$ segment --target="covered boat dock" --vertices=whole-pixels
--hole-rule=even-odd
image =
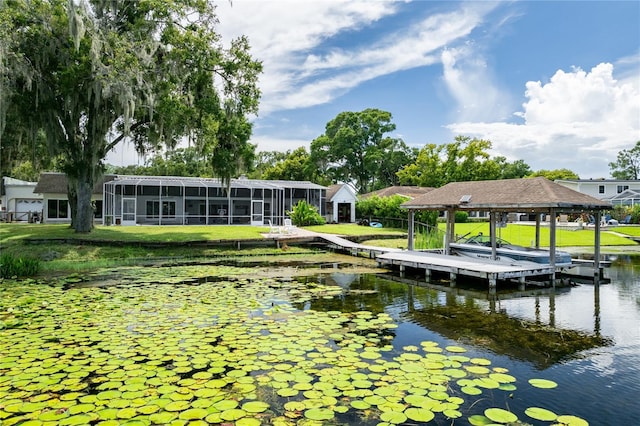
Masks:
[[[453,182],[406,202],[401,206],[408,210],[409,219],[408,242],[408,251],[404,253],[396,253],[378,256],[379,263],[422,269],[429,271],[448,271],[454,279],[456,275],[483,277],[489,280],[490,286],[494,286],[497,280],[505,278],[517,278],[521,280],[525,277],[539,275],[549,275],[551,283],[555,285],[556,263],[556,222],[559,214],[591,214],[595,216],[594,241],[594,273],[597,278],[600,274],[600,222],[602,211],[612,209],[611,203],[600,200],[557,184],[543,177],[532,178],[463,182]],[[550,263],[545,267],[534,268],[530,266],[511,264],[508,271],[502,271],[507,265],[498,260],[496,230],[501,223],[505,223],[508,213],[525,214],[535,216],[535,248],[540,248],[540,233],[543,215],[546,219],[550,229]],[[450,244],[455,240],[455,215],[457,211],[489,212],[491,248],[491,258],[477,263],[452,255]],[[414,225],[415,211],[429,210],[445,212],[446,226],[443,255],[426,254],[414,250]]]

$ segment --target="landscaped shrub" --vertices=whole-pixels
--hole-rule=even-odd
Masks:
[[[304,201],[299,201],[293,208],[291,212],[288,212],[293,224],[297,226],[303,226],[320,225],[325,224],[325,220],[318,212],[316,208]]]
[[[40,261],[34,258],[16,257],[9,253],[2,253],[0,256],[0,277],[5,278],[31,276],[36,275],[40,267]]]
[[[468,221],[468,217],[469,217],[468,213],[464,211],[456,211],[454,221],[455,219],[455,223],[465,223]]]
[[[374,220],[382,222],[384,226],[388,226],[400,228],[406,228],[408,220],[408,211],[400,207],[404,202],[408,201],[408,198],[400,195],[396,195],[385,197],[380,197],[375,195],[366,199],[356,202],[356,215],[359,219]],[[431,226],[435,226],[437,219],[438,213],[429,211],[418,211],[415,215],[415,221],[423,223]]]

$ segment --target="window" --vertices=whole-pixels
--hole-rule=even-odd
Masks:
[[[101,200],[97,200],[95,201],[94,202],[94,217],[98,219],[100,219],[102,218],[103,206],[103,201]]]
[[[605,192],[605,186],[603,185],[599,185],[598,190],[599,194],[604,194]]]
[[[68,200],[60,199],[49,199],[48,202],[47,217],[50,219],[64,219],[68,218]]]
[[[158,218],[160,214],[160,201],[146,201],[146,218]],[[176,201],[162,201],[162,217],[175,217],[176,207]]]
[[[623,192],[628,189],[629,189],[629,186],[627,185],[618,185],[617,188],[617,193],[619,194]]]

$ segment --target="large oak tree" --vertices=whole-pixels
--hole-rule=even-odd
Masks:
[[[324,134],[312,141],[310,152],[311,161],[315,164],[318,170],[323,170],[328,178],[334,182],[352,183],[361,194],[398,183],[396,172],[413,160],[412,152],[402,140],[386,136],[387,133],[394,131],[396,127],[392,120],[391,113],[377,109],[370,108],[360,112],[343,112],[327,123]]]
[[[249,143],[251,127],[247,117],[257,112],[259,93],[256,83],[262,65],[250,57],[248,41],[244,38],[235,39],[228,48],[224,48],[215,29],[217,22],[214,2],[206,0],[7,0],[0,3],[0,143],[14,146],[13,140],[5,140],[15,132],[3,136],[7,117],[20,121],[18,128],[44,132],[52,154],[62,157],[61,168],[68,176],[73,225],[77,232],[90,232],[92,225],[91,191],[103,170],[103,160],[108,152],[124,141],[131,141],[140,152],[166,146],[173,147],[187,137],[211,163],[215,174],[228,183],[241,163],[251,160],[255,147]]]

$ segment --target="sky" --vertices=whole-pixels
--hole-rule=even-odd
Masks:
[[[492,141],[491,156],[504,156],[509,161],[524,160],[534,171],[567,168],[583,179],[610,178],[610,164],[621,150],[632,149],[640,138],[640,1],[447,1],[219,0],[217,5],[220,22],[217,29],[226,45],[241,34],[248,37],[253,57],[264,64],[259,84],[262,94],[259,114],[253,118],[253,142],[259,151],[283,151],[310,146],[311,141],[324,133],[326,124],[340,113],[375,108],[390,112],[397,129],[386,136],[400,138],[410,147],[451,143],[459,135]],[[107,162],[116,165],[141,164],[145,162],[124,148],[107,156]]]

